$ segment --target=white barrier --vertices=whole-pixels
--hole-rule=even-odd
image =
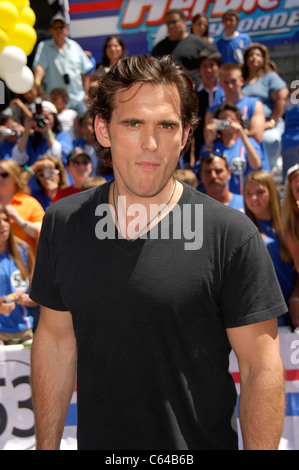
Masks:
[[[30,380],[30,349],[19,346],[0,346],[0,450],[26,450],[35,449],[34,422],[31,399]],[[280,450],[299,450],[299,335],[290,333],[280,333],[281,355],[284,363],[286,374],[286,389],[287,405],[284,430],[280,444]],[[71,402],[65,425],[61,448],[71,450],[76,449],[76,389]],[[239,376],[236,358],[232,353],[230,369],[235,380],[237,391],[239,391]]]

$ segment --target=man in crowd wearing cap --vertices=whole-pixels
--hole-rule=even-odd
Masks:
[[[53,201],[54,202],[67,196],[80,192],[83,184],[90,176],[92,172],[92,163],[88,153],[79,147],[75,147],[68,155],[67,160],[67,170],[73,178],[74,183],[70,186],[63,189],[59,189]]]
[[[50,96],[51,90],[58,87],[66,87],[69,97],[68,107],[77,111],[80,117],[86,110],[85,97],[89,84],[89,79],[87,73],[92,69],[93,65],[77,42],[68,38],[69,27],[62,15],[58,14],[52,18],[50,26],[50,31],[52,38],[41,42],[38,46],[33,63],[34,74],[35,82],[40,85],[45,80],[45,90],[48,96]]]

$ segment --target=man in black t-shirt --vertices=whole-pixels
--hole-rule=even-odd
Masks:
[[[99,88],[92,104],[95,133],[104,159],[113,163],[114,181],[97,188],[64,198],[52,205],[45,215],[30,296],[41,305],[41,316],[32,347],[32,382],[37,444],[37,449],[58,449],[75,380],[77,374],[78,448],[89,450],[165,450],[238,449],[235,413],[237,398],[233,379],[228,370],[231,347],[237,356],[240,371],[241,393],[239,413],[245,449],[276,449],[280,440],[284,416],[284,391],[283,368],[280,357],[276,317],[287,311],[270,258],[258,231],[246,216],[175,180],[172,176],[181,153],[186,149],[197,120],[197,102],[192,79],[168,57],[159,59],[143,55],[120,60],[99,81]]]
[[[195,81],[197,87],[200,83],[200,78],[198,72],[198,58],[201,51],[210,47],[205,40],[200,37],[188,32],[186,18],[184,12],[178,9],[170,9],[165,16],[165,20],[168,30],[168,36],[155,45],[152,51],[152,55],[156,57],[161,57],[165,55],[172,55],[175,61],[183,66],[188,71]]]

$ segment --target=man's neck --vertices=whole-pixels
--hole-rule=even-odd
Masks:
[[[240,33],[237,31],[227,31],[229,32],[225,32],[224,37],[226,39],[233,39],[235,37],[239,36]]]
[[[204,82],[203,81],[202,85],[204,89],[213,90],[216,88],[217,84],[217,80],[211,82],[210,81],[206,83]]]
[[[244,96],[242,93],[242,91],[239,91],[237,92],[233,95],[232,95],[229,97],[226,96],[226,100],[235,104],[237,102]]]
[[[56,41],[58,40],[55,40],[55,44],[56,44],[58,48],[64,50],[65,44],[66,46],[66,40],[65,38],[61,40]]]
[[[207,195],[216,200],[219,202],[224,203],[222,204],[227,205],[231,202],[233,195],[229,190],[227,186],[224,187],[223,191],[215,193],[212,194],[207,191]]]
[[[187,31],[184,33],[179,37],[175,38],[170,38],[168,35],[168,39],[171,41],[176,42],[186,39],[189,35],[189,34]]]

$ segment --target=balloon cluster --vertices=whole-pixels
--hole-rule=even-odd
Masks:
[[[36,43],[37,37],[35,29],[33,28],[36,18],[34,11],[30,8],[30,4],[29,0],[16,0],[4,1],[0,0],[0,76],[6,83],[9,89],[15,93],[22,94],[28,92],[32,87],[34,83],[34,79],[32,71],[27,65],[27,56],[31,54]]]

